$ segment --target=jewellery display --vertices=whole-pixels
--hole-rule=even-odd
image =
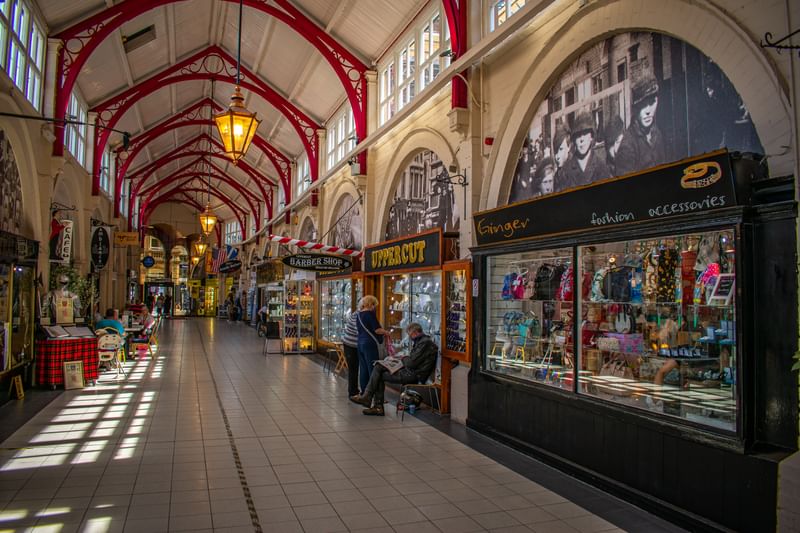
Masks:
[[[386,298],[385,329],[389,330],[394,344],[399,347],[405,336],[404,328],[413,322],[420,323],[424,332],[432,337],[437,346],[441,346],[441,272],[427,272],[423,273],[393,275],[384,277],[384,293]]]
[[[448,350],[459,352],[465,352],[467,340],[467,304],[466,273],[464,270],[446,271],[447,294],[446,299],[447,313],[445,317],[445,324],[446,334],[445,345]]]
[[[350,278],[343,279],[319,280],[319,311],[320,339],[330,342],[340,342],[343,334],[345,323],[353,308],[352,293],[352,282]]]
[[[283,334],[284,353],[299,353],[310,352],[314,350],[314,325],[313,316],[314,300],[313,281],[300,280],[296,281],[284,281],[285,294]]]

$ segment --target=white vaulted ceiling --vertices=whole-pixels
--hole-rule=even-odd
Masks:
[[[183,0],[157,7],[125,23],[94,51],[78,76],[77,87],[90,108],[103,102],[191,55],[212,45],[218,45],[235,59],[237,50],[238,3],[215,0]],[[323,125],[346,100],[345,91],[334,71],[314,46],[285,23],[245,5],[242,32],[241,64],[255,73],[312,119]],[[431,0],[292,0],[293,5],[368,66],[372,66],[403,30],[414,15]],[[216,83],[213,92],[209,81],[190,81],[166,86],[138,101],[118,122],[117,128],[130,132],[135,137],[205,97],[212,96],[220,106],[227,106],[233,87],[227,83]],[[290,159],[296,159],[303,151],[303,145],[294,128],[273,106],[256,95],[244,90],[247,107],[264,119],[257,133]],[[35,0],[47,26],[48,34],[53,35],[121,2],[96,0]],[[178,128],[156,139],[131,164],[129,175],[202,133],[217,134],[205,125]],[[155,39],[126,54],[122,41],[123,35],[131,35],[152,25],[155,30]],[[245,160],[263,174],[277,181],[275,169],[257,147],[252,146]],[[242,170],[218,161],[218,166],[246,187],[249,178]],[[190,158],[163,165],[156,171],[156,179],[165,177],[188,163]],[[222,184],[221,188],[241,206],[245,202],[232,187]],[[212,199],[212,204],[223,219],[232,216],[228,209]],[[201,204],[206,200],[195,195]]]

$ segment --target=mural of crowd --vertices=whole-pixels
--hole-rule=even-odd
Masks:
[[[446,232],[459,230],[459,215],[456,208],[453,185],[436,179],[444,172],[443,164],[438,155],[431,151],[427,150],[416,154],[403,172],[394,194],[393,201],[390,207],[384,238],[388,240],[419,233],[426,230],[440,227]]]
[[[763,154],[763,149],[748,112],[732,84],[714,62],[691,45],[663,34],[643,32],[631,32],[612,36],[590,47],[562,73],[535,114],[523,144],[509,192],[509,203],[515,202],[650,168],[657,165],[724,148],[735,151]]]
[[[20,221],[22,217],[22,193],[19,172],[11,145],[4,132],[0,129],[0,230],[18,234],[20,230]]]

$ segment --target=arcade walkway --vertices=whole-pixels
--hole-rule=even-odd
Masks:
[[[611,531],[679,531],[675,527],[475,434],[458,429],[493,455],[527,466],[551,486],[560,485],[564,490],[552,491],[409,415],[403,423],[388,411],[386,418],[364,417],[359,406],[347,401],[345,382],[324,373],[318,363],[304,356],[260,356],[261,344],[252,329],[218,320],[194,319],[166,323],[156,358],[130,363],[128,380],[115,383],[109,374],[94,388],[65,392],[1,445],[0,458],[0,531],[94,532],[223,531],[325,532],[354,530],[400,532],[534,531],[538,532]]]

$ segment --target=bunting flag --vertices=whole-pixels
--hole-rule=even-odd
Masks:
[[[281,236],[270,234],[268,238],[271,241],[286,245],[292,245],[311,250],[316,250],[321,252],[344,255],[353,257],[357,257],[362,255],[361,251],[334,246]]]

